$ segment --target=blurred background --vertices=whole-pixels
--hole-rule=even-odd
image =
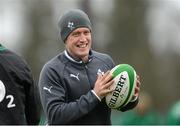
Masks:
[[[151,98],[151,110],[155,111],[158,121],[152,124],[159,124],[157,123],[165,124],[167,119],[170,114],[173,107],[180,99],[180,95],[179,91],[180,87],[180,0],[0,0],[0,43],[6,47],[14,51],[26,59],[32,70],[36,82],[38,82],[39,75],[42,68],[45,63],[59,53],[64,50],[64,43],[59,39],[58,32],[58,26],[57,28],[58,21],[63,12],[71,8],[78,8],[84,10],[89,16],[93,25],[93,49],[106,53],[112,56],[116,64],[123,63],[127,63],[132,65],[141,78],[141,91],[146,92]],[[112,118],[113,124],[123,124],[122,118],[124,113],[116,111],[112,111]],[[179,120],[180,120],[180,112],[177,114],[180,110],[177,106],[173,116]],[[149,101],[140,101],[146,103],[144,102],[150,103]]]

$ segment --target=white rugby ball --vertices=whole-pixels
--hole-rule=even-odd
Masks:
[[[6,93],[5,87],[2,81],[0,79],[0,102],[3,101],[4,97],[5,97],[5,93]]]
[[[112,74],[114,81],[114,82],[110,87],[110,89],[114,89],[114,91],[106,96],[106,104],[107,104],[109,108],[115,109],[119,109],[128,104],[130,100],[131,100],[135,90],[136,80],[136,72],[133,67],[128,64],[120,64],[116,66],[109,72]]]

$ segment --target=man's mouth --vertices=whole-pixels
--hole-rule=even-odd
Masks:
[[[85,44],[81,44],[77,45],[77,47],[82,48],[86,48],[88,44],[87,43]]]

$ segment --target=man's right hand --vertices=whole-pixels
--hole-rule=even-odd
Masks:
[[[94,86],[94,89],[93,89],[97,96],[101,99],[102,99],[109,93],[113,91],[113,89],[110,90],[110,86],[114,83],[114,80],[112,78],[112,73],[111,75],[110,71],[107,71],[104,75],[100,74],[98,76]]]

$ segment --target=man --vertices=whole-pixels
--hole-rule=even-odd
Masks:
[[[7,49],[0,44],[0,125],[35,125],[39,123],[40,117],[40,113],[37,101],[37,93],[35,95],[35,86],[32,77],[31,72],[24,60],[23,60],[17,55],[13,52]],[[37,87],[36,90],[37,91]]]
[[[90,21],[87,15],[81,10],[74,9],[70,10],[63,15],[59,21],[60,35],[65,44],[65,51],[61,53],[44,65],[40,75],[39,86],[40,93],[42,105],[44,110],[47,117],[48,124],[82,124],[86,125],[95,124],[111,124],[110,115],[111,117],[111,109],[107,107],[104,98],[108,93],[113,92],[108,88],[113,82],[111,74],[109,72],[115,65],[111,57],[105,54],[99,53],[91,49],[92,40],[91,31],[92,30]],[[138,78],[136,91],[135,95],[136,99],[123,108],[122,107],[122,111],[124,111],[135,107],[138,101],[138,95],[140,83]]]

